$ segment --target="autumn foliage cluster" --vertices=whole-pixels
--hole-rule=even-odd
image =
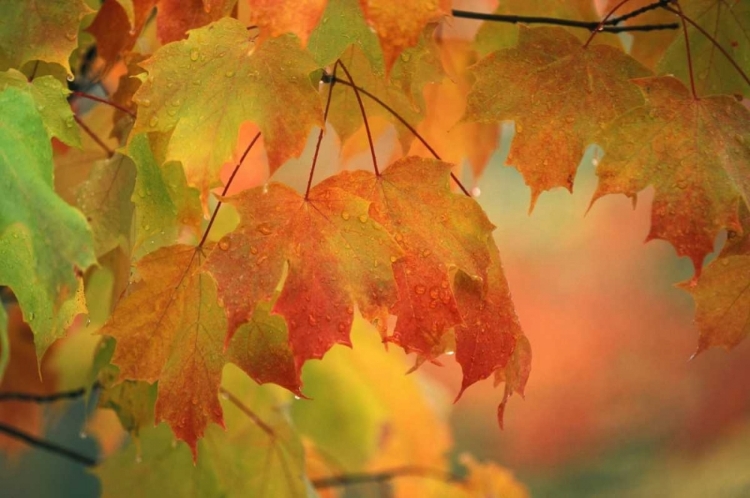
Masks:
[[[507,162],[520,172],[531,191],[531,210],[542,192],[560,187],[570,190],[585,149],[599,145],[595,200],[612,193],[633,198],[649,186],[655,190],[649,239],[665,239],[694,264],[694,278],[680,285],[695,298],[700,351],[712,346],[735,347],[750,330],[750,113],[742,100],[750,94],[750,4],[739,0],[590,1],[310,0],[287,2],[255,0],[42,0],[32,9],[26,0],[9,0],[0,33],[0,283],[16,306],[8,318],[0,307],[0,375],[6,370],[1,391],[23,390],[21,376],[37,374],[37,365],[65,334],[86,334],[96,341],[92,370],[82,377],[102,408],[112,408],[135,440],[97,466],[105,494],[129,493],[113,484],[127,479],[132,489],[237,496],[314,494],[325,473],[325,441],[300,437],[315,416],[297,426],[283,410],[291,395],[310,397],[302,383],[303,366],[326,355],[335,344],[351,345],[352,331],[368,328],[369,340],[410,353],[415,368],[454,355],[464,375],[457,397],[473,384],[490,377],[500,386],[498,417],[501,426],[508,397],[523,391],[531,369],[531,347],[516,316],[490,221],[461,179],[480,176],[497,146],[503,122],[512,122],[515,132]],[[524,493],[503,470],[467,460],[468,478],[443,484],[445,494]],[[373,462],[421,464],[382,456],[408,454],[404,441],[387,434],[368,451]],[[322,141],[338,141],[342,169],[326,176],[319,153]],[[305,178],[302,190],[273,180],[282,166]],[[16,335],[23,322],[32,331],[35,354]],[[460,8],[496,13],[490,21],[459,20],[472,15]],[[718,237],[728,233],[720,256],[706,264]],[[534,16],[576,21],[565,26],[540,22]],[[346,394],[345,371],[330,388]],[[378,467],[365,459],[350,470]],[[259,389],[268,382],[287,391]],[[186,480],[175,468],[194,473]]]

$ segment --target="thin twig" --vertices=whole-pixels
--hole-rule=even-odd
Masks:
[[[308,199],[313,179],[316,166],[323,137],[325,133],[325,128],[332,99],[333,89],[333,85],[330,86],[328,95],[324,111],[323,124],[320,130],[315,149],[307,184],[304,199]],[[338,60],[333,67],[333,75],[334,79],[339,64]]]
[[[103,98],[81,91],[75,91],[71,93],[74,96],[79,97],[98,102],[103,103],[119,110],[127,114],[134,119],[136,118],[136,114],[129,109],[119,104],[107,99]]]
[[[250,151],[262,135],[259,131],[245,150],[225,185],[221,195],[223,197],[227,192],[240,168]],[[204,244],[215,220],[222,204],[222,200],[219,200],[214,210],[207,226],[197,247],[201,248]]]
[[[613,7],[597,25],[592,31],[589,37],[582,47],[587,48],[596,35],[598,33],[602,31],[604,26],[607,22],[617,10],[630,0],[621,0],[617,5]]]
[[[646,12],[660,8],[672,2],[674,0],[659,0],[643,7],[637,9],[629,13],[611,19],[606,22],[605,25],[616,25],[622,22],[638,16],[643,14]]]
[[[462,479],[456,475],[449,472],[436,469],[414,466],[405,466],[374,473],[353,473],[314,479],[311,482],[314,488],[319,489],[329,488],[371,483],[380,483],[392,480],[401,477],[419,477],[432,479],[444,482],[460,482]]]
[[[223,387],[220,387],[219,392],[228,400],[247,416],[260,428],[268,435],[275,438],[276,434],[272,427],[266,423],[237,397]]]
[[[586,29],[590,31],[596,29],[599,23],[595,21],[591,22],[564,19],[548,17],[493,14],[457,10],[453,10],[452,13],[454,17],[478,20],[509,23],[515,24],[519,23],[532,24],[544,24],[555,25]],[[680,28],[678,23],[671,23],[667,24],[642,25],[632,26],[604,26],[601,31],[612,33],[639,31],[671,30]]]
[[[686,53],[689,78],[692,95],[695,100],[699,99],[697,94],[695,82],[692,58],[689,38],[688,34],[686,18],[683,13],[680,4],[676,3],[677,8],[676,10],[682,22],[684,39],[686,46]],[[670,7],[668,10],[672,10]]]
[[[24,442],[31,446],[40,448],[51,452],[63,457],[81,464],[88,467],[92,467],[98,465],[95,459],[59,445],[55,443],[42,439],[2,423],[0,423],[0,432],[6,435]]]
[[[357,86],[357,90],[370,98],[380,105],[390,113],[420,141],[437,160],[442,160],[438,154],[412,125],[411,125],[397,112],[391,107],[379,98],[373,94],[361,87]],[[325,75],[324,81],[328,81],[334,83],[339,83],[346,86],[355,87],[351,82],[338,78],[334,78],[330,75]],[[452,171],[450,175],[452,179],[466,196],[471,197],[471,195]]]
[[[84,131],[87,134],[106,152],[108,157],[112,157],[114,155],[114,151],[107,146],[102,139],[97,136],[77,115],[73,115],[76,122]]]
[[[352,76],[342,61],[339,60],[338,63],[352,84],[351,87],[354,91],[361,113],[365,127],[372,158],[375,175],[379,177],[380,173],[378,167],[373,140],[366,113],[365,108],[360,95],[360,91],[355,82]]]

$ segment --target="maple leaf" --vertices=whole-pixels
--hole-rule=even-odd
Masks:
[[[222,401],[227,418],[227,430],[209,426],[206,436],[199,444],[201,457],[194,465],[191,461],[190,453],[184,445],[175,445],[172,434],[163,426],[141,430],[140,445],[132,442],[122,451],[104,461],[94,470],[102,481],[105,497],[128,497],[134,494],[145,497],[174,496],[251,496],[255,497],[306,496],[310,485],[304,474],[304,456],[302,444],[272,393],[264,389],[234,380],[239,374],[236,370],[226,369],[223,384],[231,384],[231,398]]]
[[[249,22],[260,27],[260,41],[268,37],[274,37],[293,32],[301,41],[302,45],[306,45],[310,34],[317,25],[326,6],[326,0],[302,0],[290,3],[286,2],[280,3],[274,0],[248,0],[250,11]]]
[[[306,200],[290,188],[275,182],[263,187],[253,188],[225,201],[237,208],[240,219],[238,227],[222,239],[209,257],[206,268],[216,279],[221,299],[228,317],[230,338],[241,323],[246,322],[258,303],[270,300],[287,264],[288,272],[280,295],[273,308],[273,312],[284,316],[289,330],[289,342],[295,357],[297,372],[306,359],[321,358],[334,343],[348,344],[355,303],[364,316],[384,326],[387,308],[396,301],[396,291],[390,264],[401,256],[401,251],[379,224],[369,216],[369,203],[343,190],[319,185],[311,190]]]
[[[95,254],[102,255],[119,246],[129,250],[130,240],[130,230],[132,222],[133,208],[131,197],[136,180],[136,171],[132,162],[126,157],[119,154],[110,158],[96,162],[92,167],[89,177],[80,186],[77,192],[77,205],[86,216],[93,233]]]
[[[41,116],[45,128],[50,137],[55,137],[67,144],[76,147],[81,147],[81,140],[78,128],[74,122],[74,116],[67,99],[70,92],[55,78],[49,75],[37,77],[30,82],[24,74],[14,69],[10,69],[0,75],[0,89],[15,87],[29,94],[33,99]]]
[[[162,44],[183,39],[188,35],[188,31],[205,26],[230,14],[238,0],[159,0],[157,11],[157,34]]]
[[[171,132],[166,160],[177,160],[183,163],[189,185],[199,187],[205,207],[209,188],[217,183],[220,166],[231,156],[241,124],[249,120],[258,125],[264,136],[271,172],[275,171],[286,159],[301,153],[312,125],[321,125],[322,113],[318,96],[308,77],[315,68],[315,64],[292,36],[270,39],[257,48],[249,38],[246,27],[234,19],[224,18],[204,28],[191,31],[188,40],[165,45],[143,64],[149,75],[133,98],[138,105],[138,115],[132,134],[152,131]]]
[[[747,71],[747,62],[750,58],[750,3],[739,0],[691,0],[680,4],[685,15],[695,22],[729,53],[733,60]],[[692,25],[688,23],[687,30],[690,46],[693,77],[698,95],[731,94],[750,96],[750,89],[747,82],[741,74],[717,48],[711,40]],[[684,36],[676,36],[657,65],[657,71],[662,74],[673,74],[686,83],[690,81],[689,69],[685,62],[687,56]]]
[[[32,96],[27,92],[11,86],[0,93],[0,171],[4,180],[0,189],[0,284],[11,286],[21,305],[25,318],[34,332],[39,359],[52,342],[63,334],[77,314],[85,311],[81,282],[76,272],[84,270],[96,262],[91,231],[81,213],[64,202],[53,190],[53,168],[50,138]]]
[[[750,112],[732,97],[718,96],[696,100],[678,79],[671,77],[634,79],[646,98],[646,104],[633,109],[614,120],[601,135],[600,141],[606,152],[597,170],[599,181],[593,200],[612,193],[623,193],[632,197],[651,184],[656,191],[653,203],[651,225],[648,240],[657,238],[669,241],[680,256],[689,256],[699,275],[705,256],[713,250],[714,240],[722,228],[738,231],[737,205],[741,199],[750,204],[750,132],[747,125],[750,120]]]
[[[184,172],[180,164],[175,162],[163,164],[155,157],[148,135],[139,135],[132,138],[125,153],[131,158],[137,171],[131,199],[135,207],[135,233],[133,243],[133,251],[136,256],[141,255],[172,243],[180,233],[181,229],[186,227],[196,233],[201,224],[202,216],[199,200],[199,193],[194,189],[187,187]]]
[[[203,434],[208,422],[223,424],[222,412],[218,399],[218,389],[225,360],[222,350],[222,342],[226,321],[217,301],[215,285],[209,276],[199,271],[201,255],[196,248],[180,245],[162,248],[144,257],[135,265],[141,280],[132,286],[132,292],[120,301],[110,321],[101,329],[100,334],[115,337],[117,346],[111,362],[119,367],[121,380],[160,381],[155,414],[157,422],[165,419],[170,425],[176,436],[189,444],[195,455],[197,441]]]
[[[741,204],[740,209],[741,232],[730,231],[726,244],[718,258],[706,266],[699,278],[681,283],[680,287],[692,294],[696,307],[696,321],[700,334],[696,354],[709,348],[719,346],[730,350],[740,343],[750,332],[750,211],[745,204]]]
[[[442,17],[450,15],[452,0],[417,0],[410,3],[408,11],[404,10],[402,6],[390,0],[360,0],[360,5],[367,21],[377,33],[383,51],[386,71],[390,71],[402,51],[417,44],[425,27],[429,23],[439,21]]]
[[[482,283],[472,279],[460,271],[455,277],[454,292],[464,322],[456,326],[456,360],[462,366],[463,376],[461,388],[457,398],[472,384],[506,368],[523,333],[514,309],[507,281],[503,272],[498,249],[491,239],[490,246],[491,263],[487,273],[487,288],[485,293]]]
[[[531,189],[531,209],[542,191],[561,186],[571,190],[576,170],[585,149],[593,140],[600,127],[629,109],[643,103],[643,97],[629,79],[648,75],[649,71],[619,49],[606,45],[595,45],[583,48],[579,39],[560,28],[522,28],[517,48],[497,51],[478,62],[471,71],[477,79],[468,97],[465,120],[485,123],[514,119],[516,130],[507,161],[518,169]]]
[[[474,200],[450,191],[449,176],[452,165],[440,161],[410,156],[394,162],[378,177],[366,171],[343,172],[324,181],[321,185],[343,188],[371,202],[370,216],[384,226],[404,252],[404,257],[392,262],[393,271],[398,287],[398,300],[390,308],[390,312],[398,317],[392,340],[409,352],[416,352],[427,358],[432,358],[442,353],[445,347],[443,340],[446,331],[462,321],[451,286],[452,274],[457,269],[486,283],[490,257],[487,245],[494,227]]]
[[[97,44],[97,55],[110,64],[117,62],[121,55],[132,50],[152,12],[159,0],[112,0],[103,3],[92,23],[86,30],[95,37]]]
[[[67,70],[69,75],[73,75],[69,63],[69,57],[78,46],[78,37],[79,25],[84,17],[93,12],[83,0],[50,0],[34,3],[34,8],[29,8],[27,0],[7,0],[3,6],[3,23],[0,29],[0,69],[11,67],[21,68],[27,62],[37,60],[58,64]]]
[[[321,17],[320,21],[310,35],[307,46],[308,49],[320,67],[329,66],[342,56],[350,46],[356,46],[367,58],[374,69],[380,73],[384,70],[384,63],[377,36],[372,31],[365,20],[357,0],[328,0],[326,8]]]

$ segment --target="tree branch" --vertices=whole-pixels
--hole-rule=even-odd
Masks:
[[[357,473],[345,474],[315,479],[311,481],[314,488],[319,489],[373,483],[379,483],[386,482],[401,477],[419,477],[432,479],[444,482],[459,482],[463,480],[458,476],[449,472],[436,469],[414,466],[405,466],[374,473]]]
[[[516,24],[518,23],[533,24],[545,24],[562,26],[585,29],[592,31],[596,29],[600,22],[581,21],[551,17],[492,14],[458,10],[452,10],[453,17],[478,20]],[[640,31],[672,30],[680,28],[678,23],[628,26],[617,26],[613,25],[625,19],[629,19],[646,11],[643,7],[638,14],[631,13],[609,21],[606,26],[602,27],[602,31],[612,33]],[[647,10],[651,10],[657,7],[661,7],[663,3],[667,4],[667,0],[663,2],[658,2],[656,7],[649,6]]]
[[[95,459],[64,447],[57,444],[37,437],[2,423],[0,423],[0,433],[5,434],[13,438],[23,441],[31,446],[43,449],[88,467],[92,467],[98,465]]]
[[[43,404],[50,403],[62,400],[72,400],[81,397],[87,392],[86,388],[82,387],[77,389],[67,391],[63,391],[49,394],[39,395],[22,392],[0,392],[0,402],[7,401],[12,401],[29,402],[39,404]],[[92,389],[96,389],[102,387],[96,382],[92,387]]]

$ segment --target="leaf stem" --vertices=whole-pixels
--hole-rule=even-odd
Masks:
[[[127,114],[134,119],[136,118],[136,114],[132,111],[121,105],[104,98],[99,97],[82,91],[75,91],[71,93],[74,96],[79,97],[98,102],[106,104],[123,112]]]
[[[330,78],[332,83],[339,83],[343,85],[355,88],[360,92],[373,100],[389,112],[421,142],[425,146],[435,159],[442,160],[438,153],[430,145],[413,126],[408,123],[402,116],[391,107],[379,98],[373,94],[361,87],[356,86],[350,82],[332,76],[326,75]],[[471,195],[452,171],[450,176],[460,189],[466,196],[471,197]]]
[[[81,464],[88,467],[92,467],[98,465],[95,459],[49,441],[42,439],[20,430],[0,422],[0,432],[6,435],[24,442],[31,446],[40,448]]]
[[[532,16],[505,15],[501,14],[491,14],[458,10],[452,10],[453,17],[486,21],[510,23],[513,24],[521,23],[530,24],[545,24],[579,28],[590,30],[596,29],[599,23],[595,22],[581,21],[548,17]],[[680,24],[674,23],[667,24],[642,25],[632,26],[604,26],[601,31],[612,33],[639,31],[649,31],[678,29]],[[634,15],[627,15],[620,19],[613,19],[609,24],[613,24],[627,18],[634,17]],[[657,7],[651,7],[647,10],[650,10]],[[645,11],[645,7],[639,10]]]
[[[699,100],[696,89],[694,77],[694,73],[691,52],[686,20],[686,19],[678,2],[674,2],[678,9],[676,11],[665,6],[666,9],[678,14],[681,20],[686,48],[686,54],[691,90],[694,100]]]
[[[612,8],[591,32],[589,37],[583,46],[584,49],[587,48],[597,33],[601,32],[603,28],[612,15],[620,8],[626,3],[631,0],[621,0],[616,6]]]
[[[114,151],[108,147],[104,141],[100,138],[82,121],[78,115],[73,115],[76,122],[84,131],[87,134],[107,153],[107,156],[111,158],[114,154]]]
[[[260,428],[268,435],[273,438],[276,434],[272,427],[266,423],[237,397],[223,387],[220,387],[219,392],[228,400],[247,416]]]
[[[378,168],[374,145],[373,139],[366,114],[365,108],[360,95],[360,91],[355,82],[352,76],[342,61],[339,60],[338,63],[352,84],[351,86],[354,92],[359,105],[362,117],[365,127],[371,153],[375,175],[379,177],[380,173]]]
[[[684,22],[686,21],[704,35],[727,59],[742,77],[749,86],[750,84],[750,78],[725,49],[715,38],[693,20],[682,12],[679,3],[675,2],[678,8],[678,10],[673,9],[667,5],[662,8],[680,16],[684,27]],[[686,45],[689,51],[689,46],[687,43],[687,34],[686,29],[682,29],[685,31],[686,41]],[[692,83],[692,69],[690,73]]]
[[[325,128],[332,99],[333,85],[330,86],[325,108],[324,110],[323,125],[320,130],[314,153],[305,193],[304,199],[308,200],[309,195],[316,166],[323,137],[325,133]],[[334,79],[339,64],[338,60],[333,67],[333,75]]]
[[[415,466],[402,466],[374,473],[357,473],[345,474],[315,479],[311,481],[314,488],[319,489],[354,485],[372,483],[380,483],[389,481],[399,477],[420,477],[432,479],[444,482],[460,482],[462,479],[458,476],[449,472],[430,468]]]
[[[222,196],[226,195],[227,192],[240,168],[250,151],[259,139],[262,133],[258,132],[243,153],[223,189],[221,195]],[[221,199],[219,200],[214,210],[202,237],[197,247],[202,248],[206,241],[209,233],[214,223],[222,203]]]

